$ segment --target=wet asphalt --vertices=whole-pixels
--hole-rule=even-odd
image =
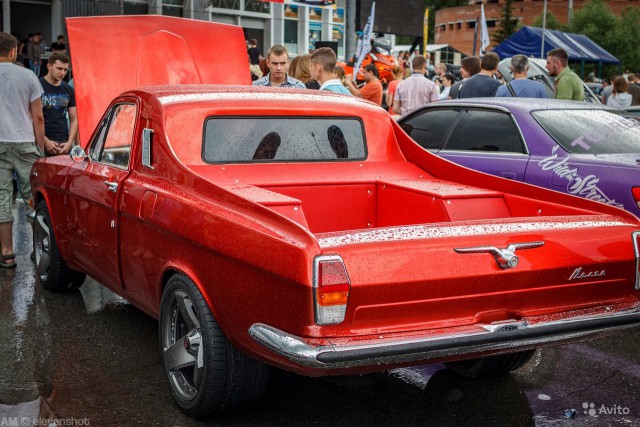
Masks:
[[[508,376],[478,380],[459,377],[437,364],[361,376],[308,378],[273,369],[265,400],[251,412],[203,421],[194,420],[181,414],[172,403],[163,377],[157,341],[157,322],[89,278],[80,290],[65,294],[45,292],[35,281],[34,265],[29,258],[31,250],[31,228],[24,220],[23,208],[18,206],[14,226],[17,269],[0,269],[0,426],[69,425],[116,426],[124,425],[155,426],[362,426],[640,426],[640,327],[587,343],[573,344],[540,350],[526,366]]]

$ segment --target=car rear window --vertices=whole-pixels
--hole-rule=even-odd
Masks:
[[[259,162],[323,161],[350,160],[361,160],[366,158],[366,147],[362,122],[356,118],[281,117],[210,117],[205,121],[203,160],[208,163]]]
[[[561,146],[568,152],[574,153],[605,154],[640,153],[640,121],[627,113],[608,110],[592,109],[587,110],[543,110],[531,112],[533,116],[538,122],[551,136]]]

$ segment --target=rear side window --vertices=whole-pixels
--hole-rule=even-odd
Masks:
[[[356,118],[280,117],[213,117],[205,121],[203,160],[208,163],[259,162],[314,161],[361,160],[366,158],[366,147],[362,122]]]
[[[409,136],[421,146],[426,149],[431,149],[438,150],[443,148],[446,136],[450,127],[452,126],[457,115],[459,114],[460,108],[455,108],[451,109],[444,109],[426,110],[402,122],[401,126]]]
[[[511,118],[507,113],[497,111],[465,110],[462,114],[448,140],[444,150],[477,151],[482,151],[512,153],[525,153],[524,147],[518,130]]]
[[[571,153],[608,154],[640,153],[640,122],[629,113],[594,109],[583,110],[543,110],[532,112],[533,116],[538,122],[562,148]]]

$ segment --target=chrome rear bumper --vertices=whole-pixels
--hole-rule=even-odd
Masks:
[[[528,324],[526,320],[515,322],[504,322],[495,324],[479,325],[478,330],[473,332],[434,336],[415,339],[397,339],[383,338],[353,345],[335,345],[311,346],[303,339],[267,325],[259,323],[253,324],[248,331],[253,339],[276,353],[303,366],[326,369],[427,361],[435,359],[459,359],[466,355],[514,352],[559,343],[578,341],[609,334],[619,330],[640,325],[640,307],[616,313],[606,313],[563,320]]]

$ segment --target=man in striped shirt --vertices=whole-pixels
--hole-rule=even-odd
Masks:
[[[400,113],[403,116],[425,105],[439,100],[439,91],[437,85],[425,76],[427,68],[427,62],[425,57],[421,55],[416,55],[412,61],[412,67],[413,71],[410,77],[399,83],[397,87],[393,105],[393,110]]]

